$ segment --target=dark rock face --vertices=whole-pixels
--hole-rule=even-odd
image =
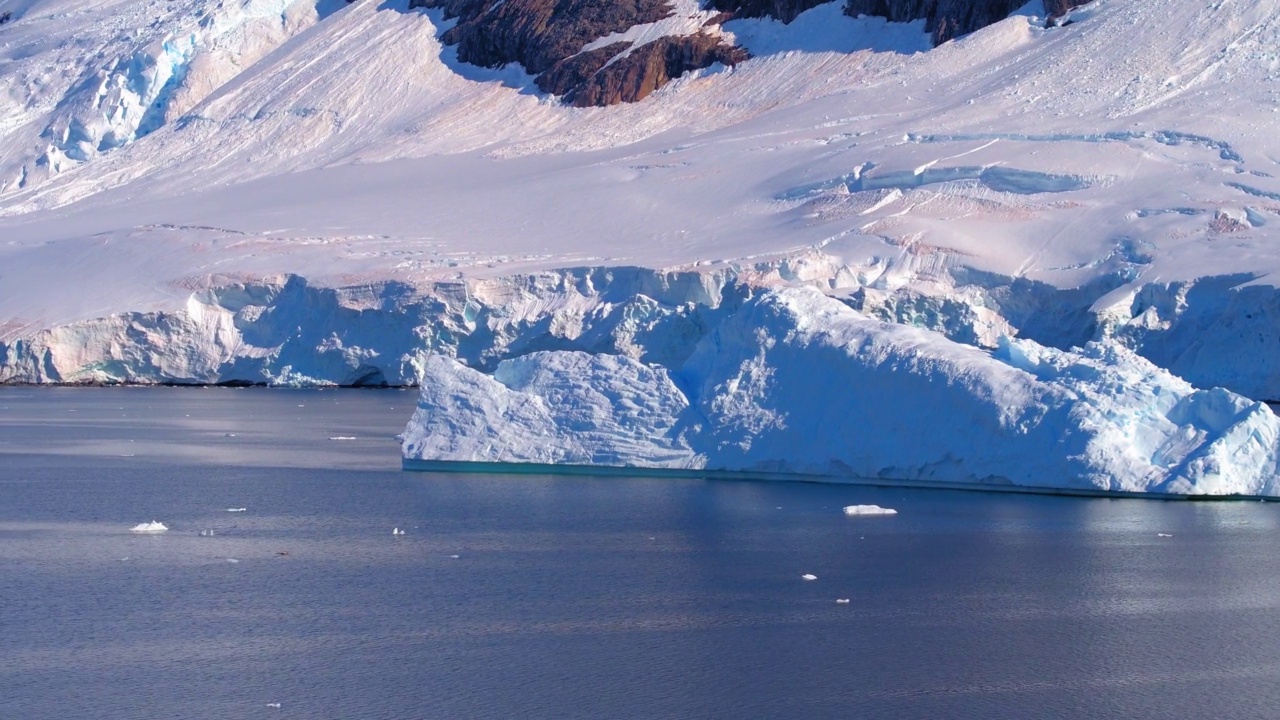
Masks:
[[[894,22],[907,22],[922,19],[926,20],[926,29],[931,33],[934,44],[937,45],[1004,19],[1024,4],[1026,0],[847,0],[845,13],[854,17],[861,14],[884,17]]]
[[[515,61],[534,77],[538,88],[576,106],[602,106],[641,100],[666,83],[686,73],[716,64],[733,65],[750,57],[746,51],[705,32],[683,37],[666,36],[637,48],[625,41],[586,51],[581,48],[605,36],[668,17],[673,11],[669,0],[410,0],[410,7],[442,8],[446,19],[457,19],[457,24],[442,35],[443,42],[457,47],[459,60],[483,67],[498,67]],[[845,0],[846,15],[869,14],[900,23],[923,19],[936,45],[1003,19],[1023,4],[1026,0]],[[773,17],[787,24],[808,9],[837,0],[705,0],[704,8],[721,11],[703,26],[715,26],[733,18]],[[1046,13],[1055,19],[1090,0],[1043,0]]]
[[[689,71],[708,67],[716,63],[732,65],[747,59],[749,55],[740,48],[723,44],[718,37],[699,33],[691,36],[679,37],[667,36],[642,46],[595,73],[564,99],[579,107],[609,105],[618,103],[639,101],[671,80]]]
[[[733,17],[746,18],[771,17],[780,20],[784,23],[791,23],[800,13],[833,0],[711,0],[705,4],[709,8],[719,10]]]
[[[633,43],[627,42],[619,42],[566,58],[558,62],[536,78],[535,82],[542,91],[559,96],[569,101],[576,90],[588,82],[614,57],[630,48]]]
[[[516,61],[535,77],[538,88],[580,106],[601,105],[638,101],[671,79],[718,62],[730,64],[746,59],[747,54],[708,35],[663,38],[640,48],[625,57],[617,57],[631,48],[631,42],[621,42],[584,52],[582,47],[602,37],[666,18],[673,12],[668,0],[411,0],[410,7],[443,8],[446,19],[457,19],[457,24],[441,36],[444,43],[457,46],[460,61],[486,67],[497,67]]]
[[[1086,4],[1093,0],[1044,0],[1045,11],[1048,16],[1052,18],[1058,18],[1064,15],[1076,7]]]
[[[518,62],[531,74],[540,74],[557,62],[581,51],[584,45],[615,32],[623,32],[634,25],[655,22],[668,16],[672,12],[667,0],[412,0],[411,5],[443,9],[447,19],[457,18],[457,25],[445,33],[442,39],[447,44],[457,46],[460,60],[484,67],[497,67],[510,62]]]

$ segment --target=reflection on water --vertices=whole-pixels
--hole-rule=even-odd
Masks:
[[[6,640],[0,670],[0,717],[564,718],[923,717],[1273,718],[1280,703],[1280,565],[1275,503],[1192,504],[750,482],[564,477],[446,476],[399,472],[395,440],[414,402],[412,392],[153,389],[0,390],[0,631]],[[849,518],[839,508],[869,502],[899,509],[893,518]],[[167,523],[169,533],[137,536],[128,528],[153,519]]]

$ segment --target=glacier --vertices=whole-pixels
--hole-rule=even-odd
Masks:
[[[1199,390],[1115,343],[1093,342],[1071,352],[1006,337],[993,352],[956,343],[935,332],[877,321],[811,288],[781,288],[749,300],[705,335],[685,362],[669,368],[623,356],[572,351],[541,351],[502,361],[488,374],[441,355],[427,359],[418,406],[402,438],[408,468],[492,468],[492,464],[681,470],[1013,488],[1059,488],[1086,491],[1180,495],[1277,495],[1280,422],[1267,406],[1222,389]]]
[[[453,407],[452,418],[419,417],[459,446],[421,444],[411,457],[472,461],[791,473],[829,477],[903,477],[918,482],[1055,484],[1161,493],[1269,492],[1271,438],[1264,401],[1280,401],[1280,174],[1271,141],[1280,105],[1280,1],[1199,4],[1176,0],[1096,0],[1051,21],[1034,1],[1004,20],[935,47],[923,25],[845,16],[839,2],[816,3],[790,21],[735,17],[717,31],[752,51],[747,61],[693,71],[626,106],[575,109],[539,92],[522,70],[468,68],[441,39],[450,22],[405,0],[345,3],[340,0],[27,0],[0,33],[0,384],[160,384],[422,386],[425,407]],[[937,394],[958,419],[912,454],[892,440],[932,417],[911,393]],[[707,4],[680,0],[668,19],[620,33],[640,44],[702,26]],[[856,426],[816,399],[831,393],[850,412],[896,418],[898,435],[872,421]],[[804,317],[829,318],[849,340],[817,340]],[[845,350],[855,337],[887,354],[879,366]],[[821,392],[794,382],[828,373],[846,383]],[[803,447],[789,448],[780,424],[812,433]],[[748,355],[748,340],[774,343],[762,356]],[[517,424],[541,443],[511,443]],[[738,359],[716,360],[717,341]]]

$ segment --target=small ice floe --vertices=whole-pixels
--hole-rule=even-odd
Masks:
[[[851,516],[878,516],[897,515],[896,509],[882,507],[877,505],[850,505],[843,508],[844,514]]]
[[[406,534],[406,531],[397,527],[393,529],[393,536],[401,536]]]
[[[198,533],[202,537],[211,537],[215,535],[214,531],[211,529],[206,530],[202,530]]]
[[[281,709],[281,703],[277,702],[274,702],[270,703],[266,703],[266,707],[279,709],[280,707]]]
[[[131,528],[131,532],[143,534],[154,534],[166,532],[169,528],[161,522],[156,521],[152,521],[148,523],[140,523]]]
[[[244,512],[248,509],[247,508],[241,507],[239,508],[227,508],[226,511],[229,512]]]
[[[460,555],[454,554],[455,555],[450,555],[451,560],[452,559],[456,559],[460,558]]]
[[[835,600],[836,604],[850,604],[850,601],[851,602],[849,598],[839,598]]]
[[[809,581],[813,581],[818,579],[816,575],[806,573],[800,577],[804,580]]]
[[[359,439],[354,436],[333,436],[328,438],[331,441],[347,441]]]
[[[235,433],[227,433],[226,432],[225,437],[233,438],[237,436]]]
[[[241,562],[237,559],[233,558],[226,558],[226,562],[235,564]]]
[[[1157,536],[1160,537],[1165,538],[1169,538],[1173,537],[1173,535],[1168,533],[1157,533]]]

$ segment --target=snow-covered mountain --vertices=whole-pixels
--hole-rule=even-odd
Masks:
[[[949,0],[504,0],[0,0],[0,341],[0,382],[137,382],[315,384],[430,384],[447,356],[486,376],[535,351],[605,353],[679,373],[699,348],[771,288],[808,285],[862,317],[925,329],[957,353],[979,353],[1008,373],[1035,373],[1001,358],[1002,348],[1034,344],[1036,353],[1150,362],[1187,396],[1219,386],[1254,400],[1280,400],[1279,184],[1280,0],[1249,3],[1142,0],[953,2]],[[1231,424],[1189,424],[1164,416],[1169,428],[1196,427],[1205,452]],[[1241,398],[1222,406],[1265,412]]]

